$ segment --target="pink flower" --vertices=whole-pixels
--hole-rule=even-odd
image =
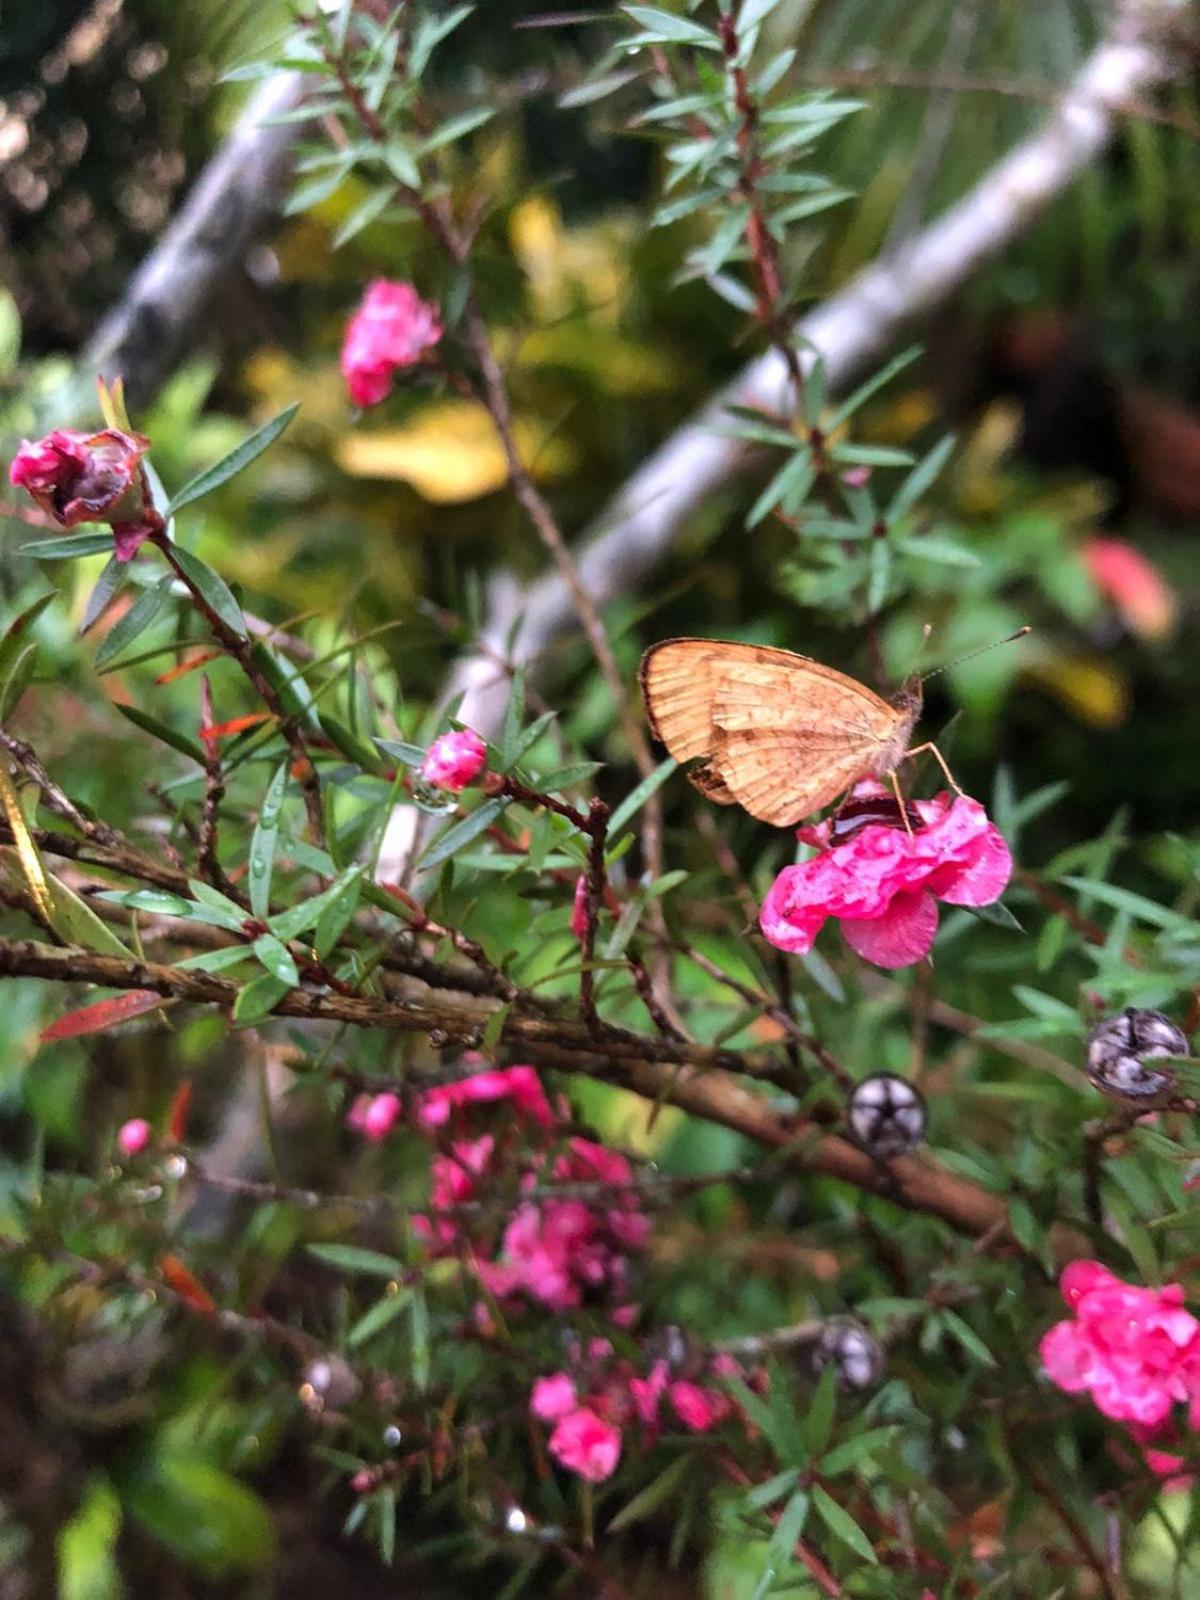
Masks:
[[[486,744],[471,728],[444,733],[430,745],[420,771],[421,777],[433,786],[459,793],[477,778],[486,764]]]
[[[10,483],[27,491],[40,508],[65,528],[92,521],[108,524],[114,533],[114,554],[119,562],[129,561],[146,538],[162,530],[163,521],[153,506],[141,461],[149,446],[149,439],[111,428],[90,435],[74,430],[56,430],[34,444],[24,440],[10,466]]]
[[[611,1476],[619,1461],[621,1449],[621,1437],[619,1429],[605,1422],[590,1409],[583,1405],[560,1419],[549,1440],[548,1447],[551,1453],[562,1465],[590,1482],[600,1482]]]
[[[410,283],[377,279],[368,286],[360,306],[348,322],[341,355],[341,365],[351,401],[358,406],[376,405],[390,393],[396,371],[416,365],[438,343],[443,331],[436,306],[422,300]]]
[[[587,874],[580,874],[576,882],[570,926],[571,932],[581,943],[584,939],[587,932]]]
[[[1096,536],[1085,540],[1083,547],[1083,559],[1096,586],[1113,604],[1128,627],[1143,638],[1159,639],[1170,632],[1176,620],[1178,607],[1175,595],[1157,568],[1135,547],[1120,539]]]
[[[555,1422],[577,1408],[577,1393],[575,1383],[567,1373],[561,1372],[538,1378],[535,1382],[531,1391],[530,1408],[533,1415],[545,1422]]]
[[[347,1125],[373,1142],[380,1142],[392,1129],[402,1114],[402,1103],[395,1093],[386,1092],[374,1096],[364,1095],[357,1097],[347,1116]]]
[[[124,1155],[132,1157],[140,1153],[150,1142],[152,1130],[148,1120],[137,1118],[125,1122],[118,1131],[116,1141],[119,1149]]]
[[[794,953],[808,953],[828,917],[839,918],[847,942],[861,957],[888,969],[909,965],[929,954],[938,923],[937,898],[954,905],[979,906],[996,900],[1008,882],[1012,865],[1007,845],[978,802],[960,794],[951,801],[947,794],[911,804],[913,832],[905,830],[896,805],[874,781],[858,785],[850,801],[831,820],[798,831],[799,838],[819,847],[819,853],[806,862],[782,869],[763,902],[759,921],[765,937],[776,947]]]
[[[1097,1262],[1079,1260],[1066,1268],[1059,1283],[1065,1300],[1074,1311],[1074,1320],[1059,1322],[1045,1334],[1038,1349],[1050,1379],[1067,1393],[1088,1391],[1100,1412],[1112,1419],[1127,1422],[1148,1438],[1166,1422],[1175,1403],[1190,1399],[1194,1427],[1200,1415],[1200,1322],[1183,1308],[1183,1289],[1176,1283],[1152,1290],[1124,1283]]]
[[[699,1432],[708,1431],[729,1416],[733,1408],[730,1399],[720,1392],[706,1389],[694,1383],[678,1379],[669,1386],[668,1395],[672,1406],[680,1420],[689,1430]]]
[[[537,1073],[531,1066],[518,1065],[507,1069],[484,1071],[449,1084],[433,1087],[422,1094],[418,1103],[417,1120],[425,1128],[435,1128],[447,1124],[454,1110],[466,1105],[511,1100],[518,1112],[543,1127],[551,1127],[555,1119]]]
[[[648,1428],[656,1428],[661,1398],[668,1388],[669,1370],[666,1361],[661,1360],[656,1362],[647,1378],[632,1378],[629,1383],[629,1392],[638,1418]]]

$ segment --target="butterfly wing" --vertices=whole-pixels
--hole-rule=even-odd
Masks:
[[[720,804],[739,803],[754,816],[778,826],[788,825],[828,804],[866,774],[888,769],[906,743],[913,719],[853,679],[798,654],[776,648],[697,639],[669,640],[647,652],[642,665],[643,694],[654,732],[677,759],[709,758],[694,776],[701,791]]]

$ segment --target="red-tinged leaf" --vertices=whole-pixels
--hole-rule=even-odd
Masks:
[[[171,1141],[177,1143],[183,1142],[186,1136],[186,1122],[192,1096],[192,1085],[191,1080],[184,1079],[172,1099],[167,1120],[168,1135]]]
[[[272,713],[262,712],[239,717],[203,730],[201,736],[206,742],[214,741],[240,733],[249,728],[274,720]]]
[[[190,656],[181,663],[157,676],[153,681],[156,686],[164,686],[223,656],[223,652],[219,650],[204,650]]]
[[[192,1309],[207,1314],[214,1314],[218,1308],[215,1301],[186,1265],[176,1255],[168,1253],[161,1257],[158,1265],[164,1281],[174,1294]]]
[[[170,1002],[154,991],[133,990],[70,1012],[59,1018],[42,1030],[41,1040],[45,1042],[94,1034],[104,1031],[128,1020],[159,1008]]]

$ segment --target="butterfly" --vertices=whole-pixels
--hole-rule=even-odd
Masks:
[[[865,777],[889,775],[911,751],[908,744],[922,707],[922,680],[910,679],[890,702],[848,676],[801,655],[780,648],[698,638],[665,640],[646,651],[639,669],[642,695],[653,734],[679,762],[704,758],[689,779],[708,798],[721,805],[739,804],[754,817],[777,826],[788,826],[826,806]]]

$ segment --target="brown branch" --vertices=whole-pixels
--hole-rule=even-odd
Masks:
[[[8,753],[42,791],[43,798],[48,808],[77,828],[86,838],[96,840],[111,848],[124,848],[124,842],[118,832],[107,824],[89,819],[51,778],[30,746],[0,725],[0,748]]]
[[[506,1017],[498,1047],[501,1058],[598,1078],[625,1087],[653,1103],[670,1103],[693,1115],[727,1126],[777,1154],[782,1166],[832,1176],[908,1208],[937,1216],[973,1238],[996,1230],[994,1244],[1007,1245],[1005,1201],[923,1157],[899,1157],[883,1166],[842,1137],[827,1135],[784,1114],[742,1080],[770,1077],[776,1069],[769,1058],[668,1039],[644,1037],[614,1027],[593,1031],[576,1019],[525,1015],[515,1009]],[[419,987],[416,993],[397,993],[406,980],[392,980],[386,998],[292,990],[275,1007],[279,1015],[438,1036],[446,1044],[477,1046],[494,1005]],[[118,989],[144,989],[230,1010],[239,986],[217,975],[24,940],[0,940],[0,976],[35,976],[62,982],[88,982]]]

